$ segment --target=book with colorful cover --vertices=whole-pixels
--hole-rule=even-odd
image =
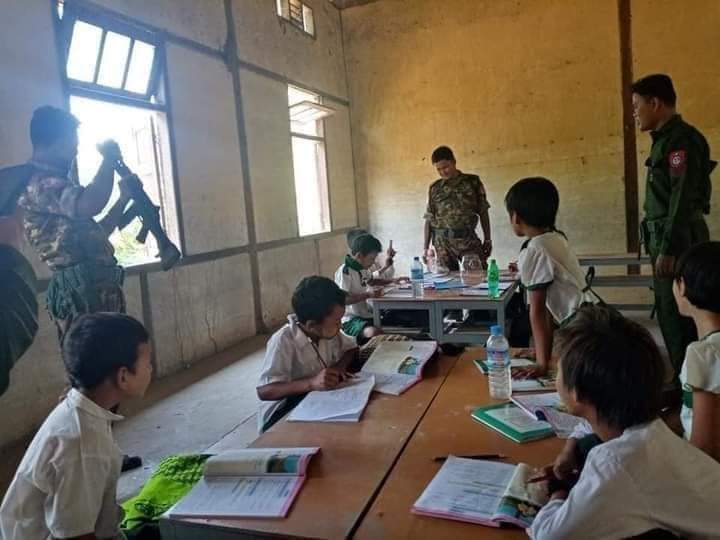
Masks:
[[[548,422],[552,427],[556,435],[561,438],[569,438],[575,429],[583,420],[582,418],[569,414],[567,409],[558,392],[550,393],[533,394],[520,396],[512,396],[511,401],[517,405],[532,418]]]
[[[473,419],[498,432],[508,438],[518,443],[523,443],[553,436],[554,432],[552,426],[547,422],[531,417],[515,403],[502,403],[480,407],[474,410],[471,415]]]
[[[508,524],[523,528],[530,527],[539,510],[548,500],[547,483],[527,483],[533,474],[532,468],[525,464],[514,465],[490,461],[467,459],[450,456],[412,507],[412,512],[419,515],[449,519],[496,527]]]
[[[400,395],[421,380],[423,369],[429,360],[433,357],[437,350],[437,341],[418,341],[407,340],[403,341],[383,341],[378,345],[364,365],[361,372],[375,377],[374,391],[392,395]]]

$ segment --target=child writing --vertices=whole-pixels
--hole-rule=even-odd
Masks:
[[[680,259],[677,264],[673,290],[680,314],[693,319],[701,339],[688,345],[680,375],[683,391],[683,405],[681,411],[681,419],[686,438],[693,444],[720,462],[720,242],[706,242],[692,247]]]
[[[260,432],[267,430],[298,404],[307,393],[314,390],[328,390],[334,388],[348,377],[348,370],[352,361],[357,357],[357,346],[354,340],[340,332],[342,318],[345,312],[346,294],[330,279],[318,276],[305,277],[297,287],[292,297],[293,314],[289,315],[287,324],[273,334],[267,345],[264,364],[257,388],[258,397],[262,402],[258,417],[258,428]]]
[[[373,278],[384,279],[393,279],[395,274],[394,258],[397,254],[396,250],[392,247],[392,239],[386,251],[386,256],[382,266],[376,261],[370,268]],[[356,228],[349,231],[346,236],[348,248],[351,252],[354,240],[360,236],[369,234],[367,230],[360,228]]]
[[[112,436],[111,423],[123,419],[110,411],[129,398],[143,396],[151,379],[152,370],[149,337],[141,323],[126,315],[115,313],[94,313],[77,318],[64,339],[62,349],[63,362],[72,387],[62,402],[57,405],[37,432],[17,470],[0,509],[0,537],[6,540],[37,540],[51,538],[109,539],[119,537],[122,512],[116,501],[117,482],[120,474],[122,456]]]
[[[504,199],[513,231],[517,236],[527,238],[520,253],[517,265],[522,283],[528,292],[531,331],[535,346],[536,365],[514,370],[514,377],[535,377],[545,375],[550,367],[554,328],[568,321],[583,303],[592,301],[591,296],[584,292],[585,278],[576,256],[570,247],[564,234],[554,229],[559,205],[559,194],[553,183],[546,178],[532,177],[520,180],[511,187]]]
[[[586,306],[578,311],[574,319],[558,332],[558,351],[560,356],[557,384],[558,390],[570,413],[582,417],[590,424],[600,443],[590,450],[575,485],[571,489],[561,488],[553,493],[549,502],[537,515],[529,532],[535,539],[584,539],[629,538],[660,529],[683,537],[718,537],[717,501],[720,496],[720,468],[714,460],[673,433],[660,417],[665,366],[657,346],[647,330],[606,307]],[[550,466],[545,473],[553,474]]]
[[[370,269],[375,263],[377,256],[383,250],[380,241],[369,233],[356,237],[352,242],[351,255],[347,255],[344,262],[335,273],[335,281],[340,288],[347,292],[347,309],[342,321],[342,329],[347,335],[357,338],[358,344],[362,345],[375,336],[382,334],[381,330],[373,326],[373,309],[366,300],[382,295],[381,288],[367,289],[371,287],[380,287],[401,281],[404,278],[386,279],[373,277]]]

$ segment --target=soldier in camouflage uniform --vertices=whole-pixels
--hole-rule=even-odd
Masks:
[[[454,271],[458,270],[459,262],[464,255],[478,255],[484,268],[492,249],[490,225],[488,210],[490,206],[487,200],[484,186],[478,176],[464,173],[457,169],[454,155],[451,149],[443,146],[436,149],[432,155],[432,161],[441,177],[430,186],[425,221],[424,241],[425,261],[429,255],[429,248],[431,240],[436,252],[438,264]],[[482,243],[475,232],[479,220],[483,230],[484,241]]]
[[[74,320],[80,314],[103,311],[125,313],[126,305],[122,289],[123,269],[118,264],[108,237],[115,228],[130,199],[130,183],[138,180],[132,177],[120,181],[120,198],[102,220],[97,222],[92,218],[103,210],[111,195],[114,179],[114,156],[105,157],[93,181],[84,187],[68,176],[77,153],[78,140],[77,133],[78,122],[75,117],[63,110],[51,107],[42,107],[34,112],[30,130],[33,147],[30,178],[23,193],[19,197],[18,204],[23,213],[23,226],[26,237],[43,261],[47,263],[53,273],[49,283],[46,298],[49,315],[56,324],[60,341]]]
[[[658,320],[675,374],[680,372],[688,344],[697,339],[696,329],[691,319],[680,315],[672,290],[676,259],[693,245],[709,240],[709,232],[704,217],[710,210],[711,181],[710,174],[716,163],[710,160],[710,150],[705,138],[697,129],[683,121],[675,111],[676,96],[671,79],[666,75],[651,75],[632,84],[632,96],[636,119],[642,131],[651,131],[652,147],[647,162],[646,198],[644,208],[643,234],[646,248],[651,258],[654,270],[653,283]]]

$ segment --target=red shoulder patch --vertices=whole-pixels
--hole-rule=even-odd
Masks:
[[[687,159],[686,158],[686,152],[683,150],[679,150],[677,151],[672,151],[669,155],[668,159],[671,172],[680,173],[685,171]]]

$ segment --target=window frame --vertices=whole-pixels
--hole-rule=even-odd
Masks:
[[[289,24],[306,35],[315,39],[317,36],[315,20],[315,13],[314,8],[302,0],[296,0],[300,5],[300,19],[294,18],[292,16],[292,8],[290,4],[292,0],[275,0],[275,12],[278,18],[285,23]],[[307,24],[305,18],[305,10],[309,10],[312,14],[312,33],[306,29]],[[286,17],[283,13],[281,2],[286,2],[288,9],[288,13]]]

